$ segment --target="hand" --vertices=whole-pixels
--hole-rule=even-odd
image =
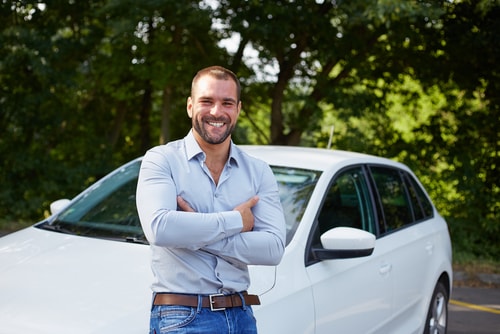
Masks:
[[[181,211],[190,212],[195,212],[195,211],[181,196],[177,196],[177,204],[179,208]]]
[[[254,216],[251,210],[253,206],[255,206],[259,200],[259,196],[254,196],[247,201],[239,205],[234,208],[235,211],[239,211],[242,217],[243,227],[241,231],[242,232],[247,232],[252,230],[254,226]]]

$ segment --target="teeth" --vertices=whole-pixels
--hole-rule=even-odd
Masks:
[[[225,124],[222,122],[209,122],[210,125],[216,127],[221,127]]]

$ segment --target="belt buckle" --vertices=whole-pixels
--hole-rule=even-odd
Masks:
[[[211,311],[221,311],[226,309],[225,307],[219,308],[214,308],[214,306],[215,300],[212,298],[216,297],[220,297],[225,295],[221,293],[217,293],[219,294],[212,294],[208,296],[209,298],[210,307]]]

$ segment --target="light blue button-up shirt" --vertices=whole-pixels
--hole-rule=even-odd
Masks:
[[[285,221],[279,197],[277,183],[270,167],[264,162],[250,156],[231,143],[230,156],[216,185],[204,162],[206,157],[191,132],[183,139],[150,149],[143,158],[137,188],[137,207],[142,226],[152,251],[152,268],[155,279],[152,285],[153,292],[165,292],[206,294],[245,291],[250,283],[247,265],[276,265],[281,260],[285,245]],[[255,219],[253,231],[241,233],[243,226],[240,213],[232,210],[238,205],[255,195],[259,195],[259,201],[252,209]],[[177,211],[177,195],[183,197],[196,212]]]

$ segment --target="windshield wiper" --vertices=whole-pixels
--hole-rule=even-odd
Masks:
[[[126,242],[142,244],[149,244],[147,240],[143,238],[131,237],[126,237],[125,240]]]
[[[37,226],[37,227],[45,230],[54,231],[59,233],[70,234],[75,234],[74,232],[68,229],[64,228],[59,224],[55,224],[53,225],[48,222],[46,222],[42,224]]]

